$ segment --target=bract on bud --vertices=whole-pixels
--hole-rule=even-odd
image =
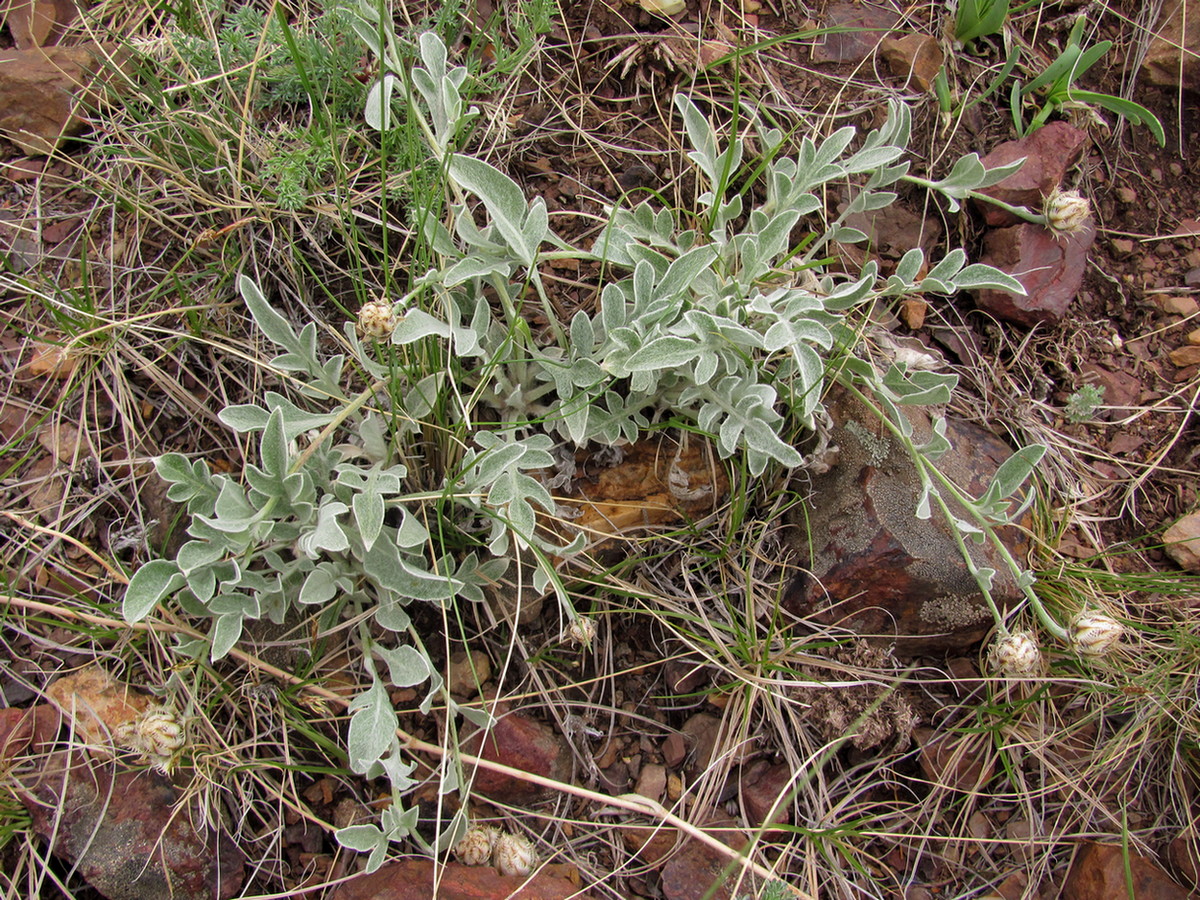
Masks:
[[[485,865],[491,859],[495,845],[499,836],[499,830],[492,826],[476,825],[472,824],[454,847],[454,853],[458,860],[465,865],[472,866],[478,866]]]
[[[1058,234],[1067,235],[1075,234],[1084,228],[1091,215],[1089,201],[1076,191],[1061,191],[1057,189],[1045,198],[1044,211],[1048,227]]]
[[[525,876],[532,872],[537,862],[536,850],[532,842],[523,836],[505,833],[497,839],[493,853],[493,862],[500,874]]]
[[[596,635],[596,624],[591,618],[580,616],[571,622],[566,631],[566,638],[572,645],[579,645],[589,649]]]
[[[1124,632],[1124,627],[1114,619],[1104,614],[1095,612],[1084,612],[1075,617],[1071,625],[1071,641],[1081,655],[1098,656],[1106,653],[1118,644]]]
[[[653,14],[671,17],[679,14],[685,10],[686,6],[684,0],[639,0],[639,5],[645,10]]]
[[[390,337],[397,324],[397,318],[390,304],[382,301],[367,301],[360,310],[358,318],[358,329],[366,337],[382,340]]]
[[[1037,642],[1029,632],[1017,632],[1001,637],[993,646],[988,657],[992,665],[999,673],[1009,677],[1029,677],[1037,674],[1041,671],[1042,658]]]

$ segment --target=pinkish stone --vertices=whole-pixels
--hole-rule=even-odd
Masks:
[[[463,742],[463,751],[470,755],[554,780],[562,780],[570,776],[570,751],[564,740],[548,726],[521,712],[501,714],[493,727],[485,732],[477,731]],[[496,801],[519,804],[535,801],[548,793],[544,787],[516,777],[480,767],[475,774],[474,791]]]
[[[986,168],[996,168],[1024,157],[1026,161],[1019,170],[982,192],[1013,206],[1024,206],[1035,212],[1040,211],[1044,197],[1061,185],[1067,171],[1080,160],[1088,139],[1086,133],[1063,122],[1051,122],[1023,139],[1000,144],[982,159]],[[987,201],[973,201],[987,224],[994,227],[1015,224],[1021,220]]]
[[[985,237],[985,250],[980,262],[993,266],[1017,278],[1026,290],[1026,297],[1008,291],[985,289],[975,292],[975,301],[979,308],[1000,318],[1025,326],[1057,322],[1064,316],[1079,290],[1086,268],[1089,251],[1097,234],[1090,220],[1081,231],[1069,236],[1056,234],[1045,227],[1029,223],[990,230]]]

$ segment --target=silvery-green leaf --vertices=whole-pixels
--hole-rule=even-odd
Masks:
[[[372,645],[372,652],[385,661],[389,671],[389,679],[394,686],[401,688],[411,687],[422,683],[427,680],[432,672],[428,659],[412,646],[404,645],[394,648],[386,648],[376,643]]]
[[[210,657],[214,663],[225,657],[237,642],[241,635],[243,626],[243,616],[239,613],[231,613],[218,617],[210,634],[210,638],[212,647]]]
[[[369,689],[355,696],[349,706],[351,716],[347,739],[347,747],[351,769],[357,772],[362,772],[381,757],[392,742],[397,726],[396,714],[382,682],[376,678]]]
[[[386,131],[392,128],[392,98],[397,82],[396,77],[390,73],[385,73],[380,79],[373,84],[368,93],[364,108],[364,119],[369,126],[377,131]]]
[[[372,469],[369,473],[366,486],[353,496],[352,505],[355,521],[365,548],[369,550],[381,532],[384,519],[384,503],[380,490],[378,470]]]
[[[497,255],[493,256],[481,253],[476,253],[464,258],[447,269],[442,277],[443,284],[447,287],[455,287],[477,278],[485,278],[492,275],[499,275],[505,278],[509,276],[515,265],[512,259]]]
[[[175,563],[165,560],[152,560],[139,567],[131,578],[123,601],[122,614],[128,622],[137,622],[143,620],[165,596],[183,586],[186,580]]]
[[[1006,290],[1021,296],[1026,295],[1026,290],[1020,281],[1004,272],[990,266],[981,264],[973,264],[964,268],[953,277],[954,288],[966,290],[973,290],[986,288]]]
[[[304,605],[322,605],[329,602],[338,594],[339,588],[336,568],[328,563],[320,563],[310,572],[305,580],[297,597],[297,602]]]
[[[335,836],[339,844],[344,847],[359,852],[367,852],[373,850],[381,841],[386,842],[386,838],[379,828],[371,824],[361,824],[335,830]]]
[[[270,305],[254,281],[240,273],[237,279],[238,287],[256,324],[266,337],[281,348],[299,354],[305,349],[290,323]]]
[[[450,159],[449,170],[451,177],[463,187],[478,196],[483,202],[494,224],[518,258],[527,266],[533,265],[537,248],[528,246],[523,228],[528,207],[520,187],[509,177],[484,161],[455,153]]]
[[[448,339],[451,335],[451,329],[446,323],[418,309],[412,309],[399,318],[391,339],[394,344],[407,344],[431,335]]]
[[[833,242],[847,244],[860,243],[868,240],[870,236],[858,229],[846,226],[838,226],[833,232],[829,239]]]
[[[989,567],[980,567],[973,573],[977,582],[983,590],[991,592],[994,578],[996,571]]]

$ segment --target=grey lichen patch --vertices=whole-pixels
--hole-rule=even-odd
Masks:
[[[920,607],[920,615],[923,620],[935,625],[954,629],[978,624],[987,619],[989,614],[983,606],[960,594],[948,594],[926,600]]]
[[[858,422],[848,421],[845,426],[845,430],[859,441],[866,453],[868,463],[874,467],[879,467],[887,460],[891,452],[891,443],[887,438],[873,434]]]

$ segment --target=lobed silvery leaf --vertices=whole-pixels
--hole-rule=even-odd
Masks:
[[[473,157],[456,154],[450,158],[449,175],[464,188],[478,196],[486,208],[495,227],[504,238],[508,246],[524,265],[533,266],[539,246],[546,239],[548,231],[545,203],[539,197],[531,204],[527,204],[520,188],[512,179],[489,164]]]

